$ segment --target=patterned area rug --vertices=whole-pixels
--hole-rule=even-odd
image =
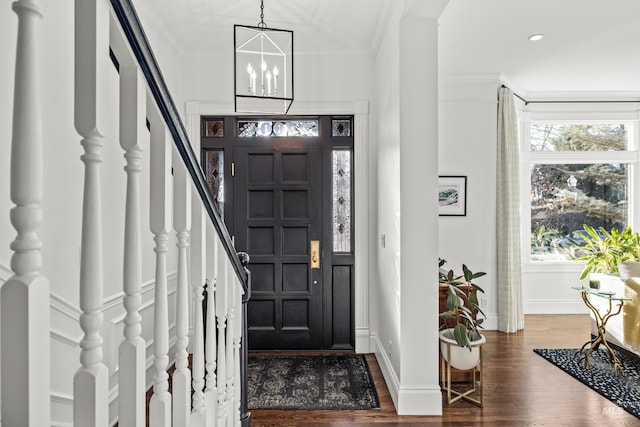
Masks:
[[[615,351],[623,366],[624,376],[614,375],[613,366],[607,351],[601,348],[591,354],[590,358],[592,365],[592,369],[586,368],[581,356],[575,356],[577,349],[534,349],[535,352],[594,390],[628,412],[640,419],[640,361]]]
[[[250,409],[316,409],[349,410],[379,408],[379,399],[364,355],[358,354],[348,355],[304,356],[255,355],[248,358],[248,405]]]

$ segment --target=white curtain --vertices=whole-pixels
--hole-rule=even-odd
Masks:
[[[524,328],[524,319],[522,299],[521,266],[521,236],[520,209],[520,160],[517,124],[517,116],[512,92],[509,88],[503,87],[499,89],[498,104],[498,126],[497,133],[498,137],[497,180],[497,259],[498,273],[497,277],[498,289],[498,329],[503,332],[512,333]]]

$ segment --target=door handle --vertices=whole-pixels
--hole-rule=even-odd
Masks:
[[[318,240],[311,240],[310,243],[310,261],[311,269],[319,269],[320,267],[320,241]]]

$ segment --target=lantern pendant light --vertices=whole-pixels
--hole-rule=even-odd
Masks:
[[[294,72],[293,57],[293,31],[268,28],[264,21],[264,0],[261,0],[261,22],[256,26],[234,25],[234,76],[235,112],[243,112],[273,114],[287,114],[294,98],[293,77]]]

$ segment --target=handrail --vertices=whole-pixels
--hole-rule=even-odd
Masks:
[[[158,107],[173,138],[176,147],[190,175],[208,214],[216,230],[221,238],[222,245],[227,253],[246,293],[248,292],[248,278],[244,268],[233,246],[231,238],[218,213],[213,207],[213,201],[207,187],[205,178],[198,162],[172,98],[135,10],[130,0],[110,0],[111,4],[133,52],[136,58]]]

